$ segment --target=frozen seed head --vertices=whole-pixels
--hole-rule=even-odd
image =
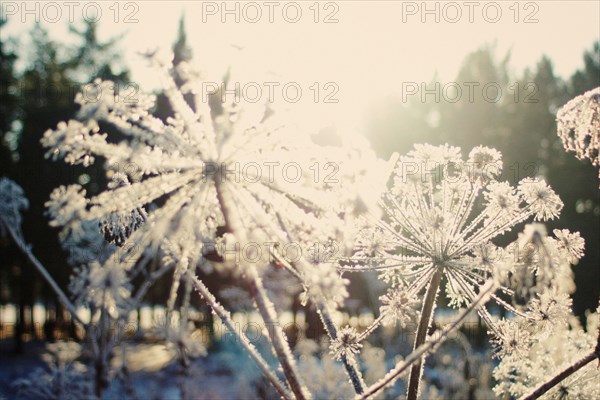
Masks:
[[[458,148],[450,146],[416,145],[414,150],[398,160],[392,181],[393,185],[380,202],[384,215],[382,219],[372,218],[361,227],[355,248],[354,262],[363,265],[365,269],[376,268],[386,282],[406,281],[415,293],[423,290],[435,271],[442,270],[446,283],[446,292],[452,306],[460,307],[476,298],[477,288],[490,278],[495,277],[499,269],[510,272],[521,288],[525,288],[527,293],[516,296],[529,299],[531,286],[536,284],[535,267],[539,267],[538,254],[528,247],[520,246],[520,264],[527,264],[520,272],[514,269],[514,259],[492,243],[494,239],[527,220],[548,220],[556,218],[562,209],[562,202],[552,189],[541,179],[525,179],[516,187],[507,182],[496,180],[502,168],[502,156],[497,150],[481,146],[473,149],[464,160]],[[394,279],[395,274],[402,279]],[[393,299],[386,297],[388,303]]]
[[[571,311],[572,301],[568,295],[555,290],[547,290],[540,294],[531,302],[528,314],[533,320],[529,322],[534,324],[536,329],[545,337],[556,330],[566,328]]]
[[[54,227],[67,226],[78,222],[81,216],[85,211],[88,201],[85,197],[86,191],[79,185],[71,185],[67,186],[61,186],[53,190],[50,196],[50,200],[44,204],[51,219],[50,225]]]
[[[600,86],[572,99],[559,110],[557,114],[557,122],[558,136],[562,139],[565,150],[575,152],[577,159],[589,159],[594,166],[600,166],[600,160],[599,156],[600,148]]]
[[[563,207],[563,203],[553,190],[548,186],[544,180],[537,178],[524,178],[519,185],[519,190],[523,198],[535,213],[535,220],[542,221],[551,220],[558,217]]]
[[[298,130],[289,114],[279,112],[277,105],[256,104],[238,96],[212,97],[209,102],[199,96],[203,91],[202,74],[187,63],[174,68],[171,57],[162,57],[157,51],[145,54],[157,70],[163,87],[162,93],[174,113],[167,119],[154,115],[155,95],[136,93],[136,102],[125,102],[113,82],[96,80],[75,97],[80,108],[76,119],[59,123],[56,128],[45,133],[41,143],[48,149],[47,157],[87,166],[99,159],[106,160],[105,167],[110,176],[111,166],[136,166],[135,171],[119,170],[106,189],[94,197],[88,198],[80,187],[60,188],[49,202],[52,224],[63,228],[75,221],[94,221],[109,242],[120,245],[128,239],[146,252],[167,253],[178,259],[186,259],[186,269],[205,262],[203,244],[221,243],[224,231],[234,231],[241,249],[248,243],[289,242],[327,243],[331,241],[342,244],[349,243],[347,224],[351,210],[365,212],[365,207],[356,206],[356,191],[347,189],[364,180],[369,168],[355,168],[373,153],[366,147],[342,138],[339,146],[317,145],[310,135]],[[306,250],[294,265],[313,301],[330,305],[340,304],[346,296],[347,281],[340,276],[330,258],[335,255],[330,251],[315,253]],[[251,262],[254,253],[240,256],[240,261],[231,266],[241,277],[252,266],[262,275],[268,270],[269,262]],[[102,131],[106,125],[120,132],[120,143]],[[225,87],[228,94],[235,90],[235,68]],[[336,168],[334,179],[327,180],[324,166],[331,164]],[[134,264],[144,252],[132,252],[127,261]],[[319,176],[315,175],[314,166],[320,167]]]
[[[340,329],[338,332],[337,338],[330,343],[330,354],[332,354],[335,359],[339,361],[343,356],[352,356],[359,353],[362,345],[358,340],[359,336],[355,328],[348,326]]]
[[[495,149],[483,146],[476,146],[469,154],[468,161],[473,168],[474,176],[481,179],[490,179],[494,178],[500,174],[502,170],[502,156],[500,152]]]
[[[496,325],[496,331],[495,336],[491,340],[495,346],[495,354],[497,358],[512,357],[525,357],[529,351],[531,336],[529,331],[516,321],[502,319]]]
[[[417,308],[420,302],[416,295],[407,290],[405,287],[396,287],[384,295],[379,298],[382,303],[380,310],[380,314],[385,315],[383,322],[385,325],[396,326],[396,324],[402,328],[415,319],[418,313]]]
[[[583,258],[585,246],[585,240],[581,236],[579,232],[575,232],[573,233],[566,229],[559,230],[555,229],[553,232],[555,236],[558,241],[558,245],[559,249],[566,251],[570,256],[569,260],[573,264],[577,263],[579,259]]]

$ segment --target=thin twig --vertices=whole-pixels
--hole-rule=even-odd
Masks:
[[[36,268],[57,295],[61,303],[70,313],[73,319],[78,322],[87,330],[89,323],[84,322],[77,313],[76,308],[49,273],[40,261],[35,256],[20,236],[15,233],[12,227],[5,224],[6,227],[16,245],[21,251]]]
[[[345,355],[341,355],[341,361],[353,385],[356,394],[360,394],[364,392],[364,382],[361,374],[354,360],[349,360]],[[324,328],[331,340],[335,340],[337,337],[337,328],[333,322],[329,311],[325,305],[321,304],[316,306]],[[293,266],[278,253],[276,252],[271,252],[271,255],[296,277],[297,277],[303,285],[304,281],[300,275]]]
[[[254,276],[251,283],[253,294],[257,307],[266,326],[273,347],[292,390],[298,399],[303,399],[311,397],[306,387],[300,379],[294,360],[292,353],[282,328],[276,318],[274,306],[266,294],[263,284],[254,267],[252,267]]]
[[[194,287],[200,294],[232,333],[236,335],[240,340],[242,345],[250,355],[280,395],[285,399],[293,399],[292,395],[284,385],[271,370],[266,362],[244,333],[240,333],[239,329],[235,329],[234,323],[231,319],[230,314],[223,306],[219,304],[214,296],[208,289],[201,280],[200,280],[190,271],[186,271],[187,278],[191,280]]]
[[[289,385],[296,398],[301,400],[306,399],[311,397],[298,372],[295,363],[292,353],[282,328],[277,321],[273,303],[269,300],[259,275],[254,265],[250,263],[245,263],[250,278],[251,294],[255,301],[264,323],[273,328],[268,330],[269,337],[274,350],[277,356]],[[225,223],[225,229],[236,237],[241,243],[245,243],[248,231],[239,213],[238,206],[232,200],[226,191],[220,177],[216,177],[214,182],[218,201],[219,202]]]
[[[416,362],[420,361],[422,356],[444,341],[449,335],[460,327],[464,321],[470,314],[474,310],[483,304],[489,299],[489,295],[495,288],[494,282],[490,281],[481,287],[479,295],[473,301],[459,316],[451,325],[443,329],[437,337],[426,342],[407,356],[405,360],[398,363],[395,368],[390,371],[381,379],[369,387],[362,396],[356,397],[359,399],[366,399],[377,394],[386,387],[394,383],[399,377],[405,371]]]

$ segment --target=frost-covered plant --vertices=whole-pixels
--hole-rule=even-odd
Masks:
[[[587,314],[587,329],[583,329],[577,318],[571,314],[570,301],[565,295],[554,293],[542,294],[532,305],[526,314],[534,320],[542,318],[547,324],[531,324],[527,318],[518,318],[510,323],[507,334],[514,338],[514,343],[504,348],[514,347],[516,351],[503,353],[500,364],[494,369],[494,376],[498,382],[493,391],[499,396],[506,393],[514,397],[529,395],[532,389],[545,382],[551,377],[573,365],[579,365],[587,359],[588,362],[559,381],[553,388],[549,389],[544,398],[553,399],[583,399],[600,397],[600,371],[594,363],[589,362],[590,352],[598,344],[598,313]],[[505,321],[505,326],[509,326]]]
[[[57,189],[49,206],[55,225],[63,226],[63,235],[79,231],[87,221],[99,221],[104,231],[133,245],[91,268],[86,283],[93,288],[96,281],[105,285],[102,297],[92,296],[93,301],[100,301],[115,314],[127,310],[129,297],[135,297],[127,283],[144,268],[149,258],[159,254],[174,277],[167,306],[170,314],[176,302],[181,281],[194,286],[223,319],[228,317],[206,292],[206,287],[196,275],[197,266],[207,260],[206,255],[215,252],[225,261],[216,266],[218,271],[237,276],[243,280],[266,324],[275,326],[268,333],[292,392],[298,397],[309,397],[298,373],[282,329],[277,324],[275,309],[262,281],[274,267],[287,269],[305,290],[304,299],[311,301],[323,316],[328,334],[336,340],[338,331],[328,314],[345,299],[347,281],[338,274],[328,251],[310,249],[316,244],[343,252],[347,242],[348,223],[364,209],[368,200],[355,188],[366,172],[353,166],[366,152],[359,148],[316,146],[307,135],[300,135],[288,126],[284,131],[282,121],[269,109],[234,98],[213,109],[201,95],[201,81],[187,79],[179,89],[172,77],[176,72],[168,62],[152,54],[149,58],[159,72],[166,95],[175,114],[164,122],[151,114],[154,98],[143,94],[134,104],[118,101],[111,82],[96,81],[97,96],[79,94],[76,100],[81,106],[77,120],[60,123],[56,129],[45,133],[42,143],[49,148],[48,155],[73,164],[89,165],[102,156],[108,171],[114,165],[136,165],[135,175],[129,172],[123,184],[110,186],[96,197],[86,198],[84,189],[74,186]],[[341,174],[334,180],[319,179],[309,169],[326,162]],[[127,139],[115,144],[100,129],[101,123],[117,127]],[[297,244],[302,253],[299,260],[287,259],[281,248],[290,243]],[[261,249],[270,244],[264,258],[238,250],[253,243]],[[275,173],[272,167],[284,164],[293,159],[296,175]],[[353,362],[343,355],[343,361],[357,385],[360,379]],[[268,367],[254,350],[249,350],[266,372]],[[270,378],[284,396],[287,392],[271,373]],[[186,100],[184,94],[194,95],[192,101]],[[270,167],[266,172],[256,168]]]
[[[499,321],[500,331],[495,340],[501,362],[493,373],[500,383],[493,390],[498,394],[509,394],[524,400],[535,399],[543,395],[552,399],[563,399],[596,398],[600,396],[600,372],[591,362],[600,358],[600,322],[598,318],[600,307],[592,314],[587,314],[587,330],[582,329],[578,319],[571,314],[571,301],[567,294],[574,290],[574,284],[570,281],[570,270],[562,267],[562,279],[549,290],[539,293],[523,312],[518,313],[512,321]],[[557,112],[558,135],[562,139],[566,150],[575,152],[578,159],[588,159],[598,167],[600,143],[600,88],[596,88],[571,100]],[[571,233],[565,230],[554,230],[555,239],[547,238],[544,230],[530,228],[529,234],[523,236],[538,246],[540,258],[523,257],[524,261],[529,259],[556,267],[568,262],[575,263],[583,256],[584,242],[578,233]]]
[[[37,368],[26,377],[17,380],[12,384],[17,390],[19,398],[41,400],[45,399],[52,400],[73,400],[94,399],[93,388],[87,374],[86,366],[77,360],[81,353],[81,346],[73,342],[58,342],[46,344],[46,352],[41,356],[48,368]]]
[[[579,160],[588,159],[596,167],[600,167],[600,87],[594,89],[574,98],[564,105],[557,113],[558,136],[562,139],[565,150],[574,152]]]
[[[134,295],[131,279],[136,275],[129,275],[118,264],[108,262],[117,258],[124,244],[125,234],[129,235],[144,219],[146,213],[142,210],[135,210],[127,215],[113,213],[105,219],[81,220],[78,209],[85,204],[85,192],[77,184],[55,189],[46,205],[48,214],[52,217],[51,226],[62,227],[60,234],[61,244],[68,253],[68,262],[75,268],[69,287],[75,305],[84,307],[90,310],[90,320],[84,325],[87,349],[92,356],[92,363],[94,372],[95,392],[98,397],[109,385],[109,374],[114,373],[124,377],[128,376],[126,364],[118,371],[113,371],[110,360],[115,349],[123,340],[122,328],[128,321],[130,312],[138,306],[144,294],[147,283]],[[108,183],[108,187],[124,186],[128,184],[127,177],[117,176]]]
[[[516,187],[496,179],[502,171],[501,154],[496,150],[484,147],[474,147],[466,160],[461,157],[460,148],[449,146],[416,145],[414,150],[399,159],[392,177],[392,185],[380,203],[384,211],[383,219],[365,216],[357,243],[357,252],[340,269],[344,271],[376,270],[381,272],[381,278],[390,284],[390,290],[382,299],[384,305],[375,324],[394,318],[402,322],[413,314],[412,306],[420,297],[421,291],[425,291],[414,347],[415,349],[424,343],[432,318],[439,288],[444,277],[446,293],[450,305],[456,307],[470,304],[476,297],[480,286],[489,279],[496,279],[500,285],[499,294],[492,294],[492,298],[509,310],[519,312],[516,308],[500,297],[502,293],[512,295],[517,302],[526,304],[532,294],[552,285],[557,272],[552,263],[541,262],[548,258],[561,258],[558,254],[539,254],[527,233],[517,242],[506,248],[499,248],[491,241],[527,219],[544,220],[557,218],[563,206],[561,200],[542,179],[523,179]],[[420,362],[413,365],[409,381],[408,398],[417,398],[422,366]],[[478,312],[493,331],[495,325],[490,315],[483,307]],[[572,237],[566,231],[563,237]]]
[[[68,253],[68,261],[74,268],[74,274],[70,283],[71,299],[64,293],[33,253],[21,233],[21,217],[20,212],[27,208],[28,203],[19,185],[3,177],[0,181],[2,201],[0,216],[0,230],[9,235],[55,291],[64,307],[71,313],[71,317],[82,327],[85,334],[84,348],[91,356],[92,376],[85,377],[97,397],[109,384],[109,375],[127,379],[126,364],[118,371],[113,371],[110,363],[115,347],[122,343],[124,327],[131,311],[138,307],[150,284],[162,274],[164,270],[157,271],[150,275],[136,293],[132,296],[132,284],[123,269],[116,264],[107,264],[108,260],[113,259],[123,250],[115,244],[119,238],[106,239],[105,223],[95,220],[75,222],[77,217],[69,214],[70,207],[81,202],[83,198],[82,191],[74,185],[54,191],[47,205],[50,214],[54,216],[53,225],[58,226],[57,220],[68,226],[61,231],[60,237],[63,247]],[[37,382],[54,381],[56,377],[60,377],[64,368],[55,368],[52,376],[42,373],[38,379],[29,379]],[[91,318],[85,322],[77,311],[78,306],[89,308]],[[203,347],[201,342],[193,342],[193,354],[202,354]],[[179,344],[186,343],[178,335],[169,335],[164,339],[174,341]],[[142,210],[137,215],[144,215]],[[65,370],[65,374],[73,371]]]
[[[590,362],[600,357],[600,333],[597,313],[587,315],[588,327],[585,332],[571,310],[571,300],[568,294],[574,287],[568,266],[568,262],[577,262],[583,254],[584,241],[578,234],[572,234],[562,230],[554,230],[556,239],[547,237],[545,231],[533,226],[528,226],[520,239],[529,238],[534,242],[540,255],[537,259],[537,263],[550,265],[556,272],[553,284],[545,290],[539,291],[533,299],[511,319],[502,319],[496,322],[496,328],[492,342],[496,347],[496,355],[501,361],[494,371],[494,375],[498,383],[493,389],[497,395],[506,394],[523,399],[534,399],[546,393],[548,398],[562,399],[569,398],[598,398],[600,388],[598,384],[600,373]]]
[[[214,269],[241,279],[268,329],[269,338],[283,371],[285,383],[281,382],[245,336],[241,342],[283,398],[309,398],[310,394],[299,373],[283,331],[278,324],[276,309],[263,282],[274,268],[285,269],[304,288],[303,301],[310,301],[319,313],[331,341],[332,354],[343,364],[357,394],[367,394],[356,356],[368,331],[359,335],[352,327],[337,328],[331,314],[346,298],[348,280],[340,275],[331,256],[347,254],[352,242],[352,223],[369,208],[382,180],[368,170],[365,165],[380,168],[366,146],[316,146],[309,137],[284,126],[277,113],[256,104],[246,104],[236,96],[212,108],[201,96],[201,83],[193,73],[178,87],[173,77],[178,71],[155,54],[148,57],[158,70],[174,116],[163,121],[152,115],[153,97],[141,94],[136,103],[119,102],[111,82],[96,81],[97,96],[81,93],[75,98],[81,107],[77,119],[62,123],[45,133],[42,143],[49,148],[48,156],[65,159],[67,163],[89,165],[99,157],[106,160],[105,167],[111,174],[113,165],[136,165],[134,174],[129,168],[125,175],[99,195],[89,198],[81,187],[57,188],[49,205],[54,225],[63,227],[62,236],[67,237],[83,230],[86,223],[99,223],[103,233],[124,250],[90,265],[84,279],[88,303],[101,305],[112,319],[125,314],[131,300],[137,298],[129,284],[157,255],[162,258],[164,268],[171,269],[174,277],[167,304],[168,316],[173,315],[181,281],[185,286],[185,297],[193,286],[228,327],[233,327],[230,315],[203,283],[198,270],[216,252],[224,262],[215,264]],[[384,308],[399,318],[417,303],[399,291],[383,298]],[[279,165],[293,159],[301,172],[294,177],[274,175],[271,168],[267,176],[255,167]],[[307,170],[326,162],[341,174],[336,180],[319,179]],[[227,259],[248,244],[272,243],[265,257],[257,257],[256,250]],[[116,127],[126,139],[116,143],[100,130],[105,123]],[[296,243],[302,252],[293,260],[282,251],[288,243]],[[472,304],[471,310],[485,300],[485,290]],[[396,367],[395,377],[414,361]],[[435,346],[435,341],[417,351],[422,354]],[[375,382],[372,395],[382,390],[381,382]],[[235,92],[233,84],[223,93]]]
[[[78,117],[46,132],[42,141],[50,157],[85,166],[103,159],[109,182],[105,190],[92,198],[78,185],[57,188],[47,204],[52,226],[60,227],[64,247],[75,249],[69,260],[77,269],[71,287],[76,303],[92,309],[92,321],[104,332],[91,342],[95,353],[96,395],[101,395],[109,360],[119,338],[108,333],[113,325],[127,320],[155,281],[169,272],[173,277],[166,304],[167,314],[157,333],[175,347],[185,377],[190,375],[188,358],[203,354],[205,349],[196,342],[188,312],[194,288],[242,345],[283,399],[325,396],[369,398],[385,396],[385,390],[409,370],[408,399],[418,397],[425,356],[433,352],[476,310],[487,325],[503,366],[516,357],[533,357],[531,341],[565,333],[560,327],[571,323],[569,294],[574,290],[570,266],[583,255],[584,242],[577,233],[557,229],[549,238],[542,224],[527,225],[516,241],[501,248],[492,241],[527,220],[545,221],[559,217],[563,202],[542,179],[525,178],[516,186],[498,180],[502,167],[501,154],[492,148],[475,147],[464,160],[458,147],[421,145],[389,166],[375,158],[364,142],[324,146],[286,124],[286,117],[274,107],[243,101],[231,77],[223,90],[205,98],[200,74],[184,62],[176,66],[153,53],[147,56],[158,72],[173,115],[163,120],[153,115],[155,97],[140,92],[136,102],[127,102],[116,93],[111,82],[96,80],[93,94],[88,90],[77,95]],[[335,324],[334,312],[343,306],[349,282],[344,272],[376,271],[388,288],[380,299],[380,314],[365,330]],[[281,368],[273,369],[243,331],[237,330],[230,313],[203,282],[208,271],[239,282],[243,290],[228,288],[220,294],[256,308],[263,321],[271,348]],[[301,341],[295,358],[278,318],[300,291],[302,304],[316,308],[329,339],[328,351]],[[365,366],[369,361],[385,364],[385,354],[374,350],[366,340],[380,325],[408,327],[417,322],[413,352],[398,361],[388,373]],[[9,203],[0,205],[2,224],[42,273],[46,270],[35,259],[14,226],[15,212],[27,205],[21,193],[2,180],[10,190]],[[428,336],[439,290],[443,284],[450,306],[461,309],[453,323]],[[483,305],[491,299],[516,316],[512,319],[495,319]],[[337,174],[334,180],[315,173],[326,164]],[[57,287],[57,292],[75,316],[75,307]],[[102,132],[109,125],[121,133],[114,137]],[[524,384],[527,389],[543,381],[542,375]],[[91,248],[103,248],[90,259],[84,255]],[[393,170],[389,189],[384,191],[389,169]],[[504,382],[507,391],[517,395],[518,390]],[[285,166],[294,159],[294,176]],[[291,243],[297,251],[292,257],[286,250]],[[186,382],[181,383],[181,396],[186,397]],[[585,360],[598,358],[597,349]]]

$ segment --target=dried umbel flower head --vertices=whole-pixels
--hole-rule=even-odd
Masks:
[[[382,305],[380,309],[380,315],[385,315],[383,322],[386,325],[396,326],[397,323],[402,328],[406,327],[411,322],[415,319],[418,313],[417,309],[420,303],[419,299],[414,292],[410,292],[406,287],[400,286],[390,290],[389,292],[382,296],[380,298]]]
[[[355,354],[358,354],[363,345],[361,344],[359,339],[360,337],[355,328],[348,326],[339,330],[337,338],[330,343],[330,354],[332,354],[336,360],[340,360],[344,356],[351,357]]]
[[[465,161],[459,148],[450,146],[415,145],[415,149],[397,163],[392,187],[383,197],[381,203],[385,216],[381,219],[369,217],[359,235],[353,261],[357,267],[342,267],[345,271],[373,269],[383,272],[382,278],[390,283],[396,281],[388,275],[396,274],[407,281],[411,294],[420,293],[436,275],[438,282],[442,274],[446,279],[446,293],[452,306],[458,307],[469,303],[476,295],[476,287],[495,274],[496,265],[511,257],[492,243],[493,239],[529,219],[545,221],[557,218],[563,206],[558,196],[541,178],[525,178],[516,186],[497,180],[502,168],[501,154],[496,150],[481,146],[473,149]],[[484,309],[479,311],[489,320]]]
[[[599,156],[600,148],[600,86],[572,99],[561,108],[557,113],[558,135],[562,139],[564,146],[567,151],[573,151],[578,159],[589,159],[594,166],[600,166],[600,160]]]
[[[48,150],[47,157],[64,159],[67,163],[89,165],[99,159],[106,159],[105,168],[109,176],[113,165],[134,165],[134,171],[126,170],[101,193],[91,198],[78,185],[59,189],[49,203],[54,225],[65,227],[85,221],[97,221],[106,240],[121,247],[126,242],[136,243],[134,249],[120,252],[121,262],[135,263],[145,251],[164,251],[167,246],[180,262],[185,259],[186,268],[175,267],[176,274],[183,274],[185,268],[193,269],[223,236],[223,231],[235,233],[237,244],[277,242],[284,243],[310,241],[346,243],[348,219],[363,204],[348,188],[359,182],[361,173],[356,171],[357,157],[371,151],[354,146],[318,146],[309,135],[298,131],[269,106],[246,101],[241,95],[222,98],[218,107],[203,97],[202,83],[198,74],[181,74],[175,79],[176,72],[170,62],[153,55],[149,58],[159,73],[165,96],[175,114],[164,121],[152,114],[155,96],[139,93],[135,102],[122,101],[112,82],[97,80],[84,92],[77,95],[76,101],[81,106],[76,120],[59,123],[56,129],[47,131],[41,142]],[[346,281],[340,278],[331,262],[313,262],[298,263],[298,273],[311,288],[308,295],[319,297],[313,300],[337,303],[344,298]],[[334,180],[315,175],[315,168],[323,170],[326,160],[336,172]],[[243,257],[231,267],[241,275],[248,271],[249,257]],[[103,126],[112,126],[123,135],[114,138],[102,132]],[[255,266],[262,275],[270,265],[261,259]],[[236,92],[235,83],[232,78],[226,84],[227,93]],[[325,285],[309,281],[315,273],[324,278]]]

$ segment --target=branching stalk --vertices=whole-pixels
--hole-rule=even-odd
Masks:
[[[200,280],[190,271],[186,271],[186,277],[191,280],[194,287],[219,317],[231,332],[239,338],[242,345],[257,364],[261,370],[280,395],[287,400],[293,399],[292,395],[284,385],[271,370],[266,362],[245,334],[240,333],[238,329],[235,329],[235,325],[231,319],[230,314],[224,307],[219,304],[214,296],[208,289],[201,280]]]
[[[343,353],[341,360],[352,383],[356,394],[359,395],[365,392],[365,384],[356,362],[352,359],[350,359]],[[334,341],[337,337],[337,329],[326,306],[322,305],[318,305],[318,312],[321,318],[324,327],[329,337]]]
[[[386,387],[394,383],[401,375],[404,372],[415,363],[420,361],[425,354],[430,351],[444,341],[450,334],[459,329],[467,317],[476,309],[488,301],[489,295],[496,288],[492,280],[481,287],[479,295],[473,301],[459,316],[452,324],[446,327],[434,338],[421,345],[405,358],[405,360],[398,363],[395,368],[390,371],[381,379],[366,389],[362,396],[357,396],[357,399],[366,399],[376,395]]]
[[[274,349],[277,356],[292,390],[298,399],[303,399],[311,397],[306,387],[301,381],[288,343],[282,328],[276,318],[274,306],[267,295],[261,280],[257,275],[256,271],[254,271],[254,277],[251,284],[255,301],[258,309],[264,322],[268,329],[267,330]]]
[[[297,399],[306,399],[311,397],[306,387],[303,383],[297,370],[292,353],[283,331],[276,318],[274,306],[268,298],[261,280],[254,266],[248,265],[250,279],[251,293],[255,301],[264,323],[269,327],[268,332],[274,350],[282,367],[284,373],[292,391]],[[229,232],[234,234],[239,239],[245,238],[246,234],[241,217],[236,213],[237,209],[234,204],[231,204],[230,200],[225,192],[219,177],[215,178],[215,187],[218,199],[225,222],[225,229]]]

